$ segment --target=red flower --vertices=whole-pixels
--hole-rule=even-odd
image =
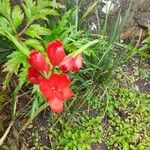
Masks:
[[[38,71],[41,72],[39,71],[44,71],[46,67],[46,65],[47,65],[44,57],[41,53],[36,51],[37,50],[32,50],[31,54],[29,56],[28,60],[29,64],[33,67]]]
[[[46,79],[40,82],[40,89],[43,94],[48,100],[50,104],[50,106],[53,112],[61,112],[63,109],[62,101],[63,103],[63,101],[69,99],[72,95],[73,97],[73,93],[71,89],[69,88],[70,84],[70,79],[68,75],[66,74],[62,74],[60,75],[56,74],[52,74],[50,78],[48,79]]]
[[[56,40],[54,41],[49,43],[47,49],[47,53],[50,61],[53,66],[55,66],[59,64],[60,64],[60,63],[63,59],[65,56],[65,54],[62,42],[60,40]]]
[[[60,69],[64,72],[70,71],[77,72],[82,66],[82,57],[80,53],[79,55],[78,55],[75,57],[74,57],[70,55],[65,57],[61,63],[60,64]]]
[[[43,77],[35,68],[31,67],[29,68],[28,69],[28,77],[29,81],[33,84],[39,84],[44,78]]]

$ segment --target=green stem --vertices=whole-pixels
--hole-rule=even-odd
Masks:
[[[20,42],[12,35],[8,32],[5,31],[7,35],[7,36],[16,46],[21,52],[28,56],[30,53],[30,51],[26,48],[28,47],[26,47]]]
[[[34,16],[32,20],[31,18],[31,20],[23,29],[18,35],[18,37],[21,37],[29,26],[31,25],[34,20]]]

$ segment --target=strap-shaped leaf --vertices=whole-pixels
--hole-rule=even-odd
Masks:
[[[24,13],[23,15],[21,8],[18,6],[20,5],[16,5],[13,10],[12,13],[12,17],[13,23],[16,29],[21,25],[24,17]]]
[[[39,51],[43,51],[46,49],[44,49],[42,44],[41,44],[39,40],[35,39],[27,39],[24,43],[27,47],[31,48],[36,49]]]
[[[4,64],[3,69],[4,67],[3,72],[7,72],[4,83],[3,84],[3,85],[5,89],[8,85],[11,79],[13,74],[17,74],[18,72],[18,68],[19,70],[20,65],[26,62],[26,54],[25,56],[22,52],[16,51],[14,52],[8,56],[8,58],[9,60]]]
[[[33,38],[36,38],[41,39],[40,35],[41,36],[42,35],[46,35],[50,34],[49,28],[48,30],[47,28],[42,26],[38,24],[34,24],[30,26],[25,32],[25,34]]]

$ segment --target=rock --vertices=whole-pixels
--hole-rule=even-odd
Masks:
[[[139,24],[138,25],[144,28],[148,28],[148,27],[150,24],[150,12],[142,12],[142,13],[134,17],[135,21]]]

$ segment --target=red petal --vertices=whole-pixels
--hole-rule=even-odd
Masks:
[[[46,79],[44,80],[42,80],[39,86],[40,86],[40,90],[43,92],[49,90],[48,80]]]
[[[53,99],[55,100],[49,101],[50,106],[52,111],[56,113],[61,113],[63,110],[63,101],[58,99]]]
[[[71,82],[69,76],[66,74],[63,74],[59,75],[59,83],[58,88],[65,89],[63,88],[69,87]]]
[[[33,84],[38,84],[44,79],[42,75],[34,68],[33,67],[29,67],[28,70],[28,77],[29,81]]]
[[[53,85],[52,87],[52,83],[48,81],[50,80],[48,79],[46,80],[41,81],[40,86],[40,90],[45,97],[49,100],[53,100],[53,99],[57,98],[62,100],[63,98],[63,94],[61,89],[58,89],[58,87]]]
[[[77,72],[82,66],[82,55],[79,55],[75,57],[74,62],[73,68],[73,72]]]
[[[68,75],[66,74],[59,74],[61,75],[57,74],[53,73],[55,74],[52,74],[48,80],[49,84],[50,87],[54,87],[58,89],[62,89],[68,87],[70,84],[70,79]]]
[[[40,82],[40,87],[39,85],[40,89],[40,90],[45,97],[46,98],[48,99],[46,100],[51,100],[55,98],[55,94],[51,89],[48,83],[48,82],[47,78],[46,80],[44,80]]]
[[[66,89],[65,91],[64,89],[69,87],[70,85],[70,79],[68,75],[66,74],[60,74],[62,75],[56,74],[52,74],[49,79],[41,81],[40,85],[40,89],[43,94],[47,99],[51,101],[52,100],[57,99],[62,100],[65,98],[63,97],[68,98],[74,94],[71,94],[71,90],[67,89],[69,90]],[[66,96],[63,95],[65,94]]]
[[[60,40],[56,40],[48,44],[47,49],[47,53],[50,61],[53,66],[55,66],[59,64],[60,64],[60,63],[63,59],[65,56],[65,54],[62,42]]]
[[[58,87],[60,80],[60,75],[53,73],[55,74],[52,74],[48,80],[49,86],[52,87]]]
[[[45,68],[46,62],[44,56],[40,53],[35,50],[32,50],[31,54],[29,56],[28,60],[29,64],[33,67],[38,71],[43,71]]]
[[[63,99],[66,100],[70,98],[74,95],[73,91],[69,88],[65,88],[63,91]]]
[[[66,56],[60,64],[60,68],[63,72],[67,72],[72,70],[73,65],[74,61],[74,58],[71,56]]]
[[[50,70],[50,68],[49,64],[46,63],[45,67],[43,71],[45,71],[47,74]]]

